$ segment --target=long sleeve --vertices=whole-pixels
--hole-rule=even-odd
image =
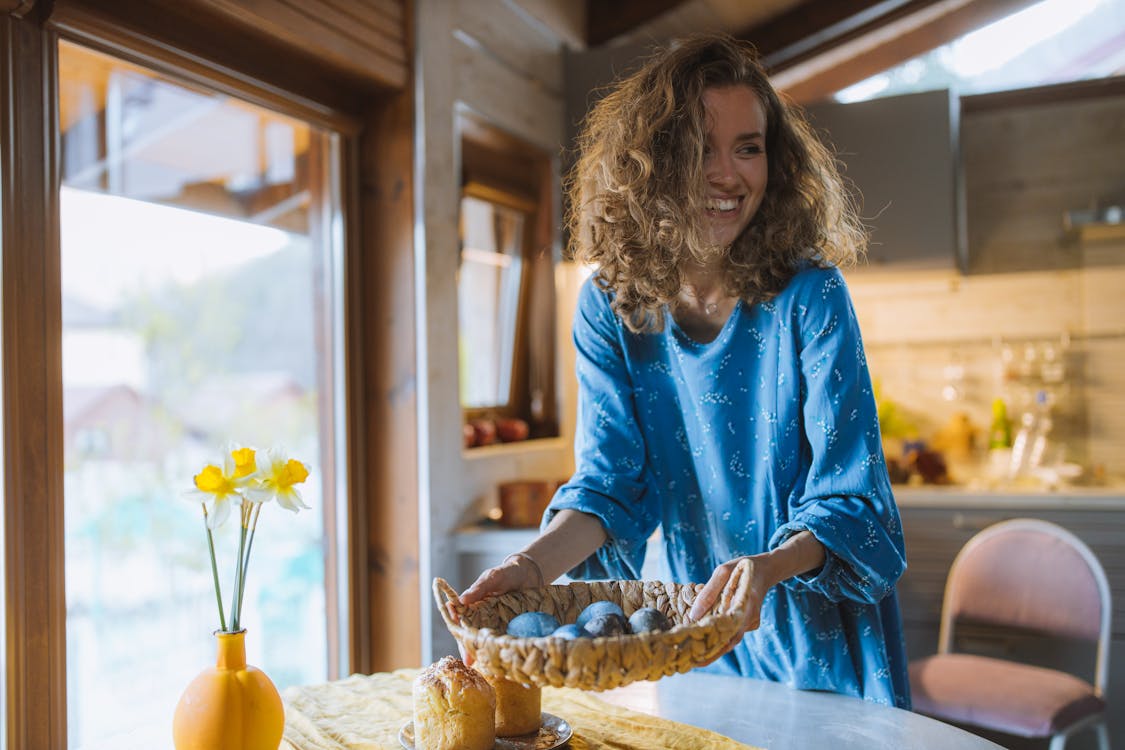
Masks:
[[[643,564],[647,540],[659,523],[659,509],[645,485],[646,450],[644,439],[636,423],[633,385],[625,360],[625,352],[620,340],[620,322],[610,307],[607,295],[589,279],[581,289],[573,330],[577,356],[578,404],[575,451],[576,473],[556,494],[543,520],[544,527],[558,510],[571,509],[591,514],[600,519],[607,532],[607,542],[592,556],[569,573],[572,578],[638,578]]]
[[[810,462],[806,480],[789,498],[789,521],[776,529],[769,546],[773,548],[798,531],[808,529],[826,548],[826,562],[819,570],[786,581],[788,587],[817,591],[834,601],[850,600],[876,604],[892,591],[906,564],[901,524],[886,471],[870,378],[854,310],[843,279],[837,270],[827,274],[805,277],[806,283],[795,297],[793,335],[800,337],[797,346],[800,363],[803,428]]]

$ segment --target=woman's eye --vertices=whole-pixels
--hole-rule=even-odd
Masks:
[[[763,149],[761,145],[757,144],[747,144],[739,148],[739,154],[755,155],[763,153]]]

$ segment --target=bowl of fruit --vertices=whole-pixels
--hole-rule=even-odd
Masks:
[[[571,687],[587,690],[608,690],[640,680],[653,680],[706,665],[725,652],[744,624],[749,596],[749,561],[742,561],[736,567],[719,601],[700,620],[689,619],[690,608],[704,584],[614,580],[570,583],[517,590],[464,606],[446,580],[435,577],[433,591],[439,613],[461,648],[481,671],[525,685]]]

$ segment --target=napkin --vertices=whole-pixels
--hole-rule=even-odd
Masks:
[[[280,750],[402,750],[397,734],[413,714],[412,683],[419,670],[401,669],[393,672],[353,676],[329,683],[289,688],[283,692],[286,714],[285,730]],[[609,704],[591,693],[569,688],[543,688],[543,710],[567,720],[574,731],[569,744],[570,750],[653,750],[657,748],[672,750],[745,750],[749,747],[716,733]]]

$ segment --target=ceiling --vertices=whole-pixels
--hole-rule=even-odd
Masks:
[[[934,48],[973,29],[1032,4],[1033,0],[586,0],[583,43],[589,48],[662,41],[696,31],[722,31],[755,44],[777,87],[799,102],[811,102]]]

